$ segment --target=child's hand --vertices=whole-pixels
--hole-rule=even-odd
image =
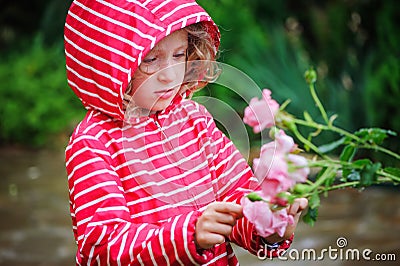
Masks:
[[[231,234],[233,226],[236,224],[236,220],[243,217],[243,211],[242,206],[237,204],[226,202],[214,202],[209,204],[205,210],[202,214],[198,219],[196,224],[195,235],[195,240],[198,247],[204,249],[208,249],[212,247],[216,244],[220,244],[224,242],[226,237],[227,237]]]
[[[275,243],[280,242],[287,239],[291,237],[295,230],[299,220],[301,214],[303,210],[307,208],[308,204],[308,200],[305,198],[297,198],[287,209],[288,214],[293,216],[294,218],[294,222],[292,225],[288,225],[286,229],[285,233],[281,238],[279,235],[275,234],[270,236],[265,239],[268,243]]]

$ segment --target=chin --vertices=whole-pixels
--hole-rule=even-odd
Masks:
[[[161,111],[165,109],[171,104],[172,100],[168,100],[166,101],[159,101],[151,108],[152,112],[156,112]]]

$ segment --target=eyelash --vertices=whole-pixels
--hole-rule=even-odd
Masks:
[[[181,52],[183,53],[174,54],[173,56],[176,58],[185,57],[186,56],[186,52]]]
[[[158,59],[157,57],[153,57],[149,58],[145,58],[143,61],[143,63],[149,64],[152,63]],[[185,52],[179,53],[173,55],[174,58],[181,58],[186,56],[186,50]]]
[[[155,56],[154,58],[146,58],[143,60],[143,64],[144,63],[148,64],[154,62],[156,60]]]

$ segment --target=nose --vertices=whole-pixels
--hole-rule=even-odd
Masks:
[[[158,75],[158,80],[161,82],[166,83],[170,83],[176,79],[177,75],[176,71],[176,67],[174,68],[173,66],[169,65],[161,70]]]

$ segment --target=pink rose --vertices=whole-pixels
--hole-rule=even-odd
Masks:
[[[280,180],[276,178],[266,178],[261,184],[261,196],[264,198],[274,198],[276,195],[277,194],[282,191],[282,189],[281,180]]]
[[[279,175],[288,176],[288,172],[287,157],[290,151],[294,150],[296,146],[292,138],[286,135],[282,129],[280,132],[275,135],[276,140],[265,144],[261,148],[260,153],[260,157],[253,160],[253,169],[257,178],[261,182],[267,177],[273,177]]]
[[[276,148],[275,142],[270,142],[263,145],[260,152],[260,157],[253,160],[253,167],[255,175],[261,183],[265,178],[273,176],[280,175],[286,176],[288,167],[283,153],[277,153]]]
[[[294,218],[293,216],[288,214],[286,209],[281,209],[283,210],[275,211],[273,213],[273,220],[272,225],[274,229],[275,232],[281,237],[283,236],[285,232],[288,225],[290,224],[290,225],[294,224]]]
[[[269,168],[271,164],[272,160],[275,150],[275,144],[274,142],[270,142],[268,143],[263,145],[260,150],[260,157],[258,158],[253,159],[253,169],[255,173],[255,176],[259,179],[257,180],[262,181],[268,172]]]
[[[274,141],[267,143],[261,147],[260,157],[253,160],[253,167],[254,173],[260,183],[261,191],[257,191],[253,196],[252,201],[245,196],[242,200],[243,212],[245,217],[253,224],[258,234],[263,237],[267,237],[275,233],[282,237],[284,235],[287,225],[295,223],[292,215],[288,215],[286,208],[278,210],[274,207],[271,211],[271,206],[280,206],[285,207],[288,203],[288,199],[276,196],[280,193],[286,192],[298,182],[305,182],[308,176],[310,171],[307,165],[307,160],[301,156],[290,153],[296,152],[297,146],[292,137],[288,136],[282,129],[272,131],[274,134]],[[251,99],[249,106],[245,109],[243,121],[247,124],[252,127],[255,133],[259,133],[264,129],[274,126],[275,123],[274,118],[279,110],[279,104],[271,98],[271,91],[264,89],[262,93],[263,96],[261,100],[255,98]]]
[[[292,137],[288,136],[282,129],[276,133],[274,137],[277,144],[277,152],[282,153],[289,153],[294,151],[297,147]]]
[[[287,155],[284,151],[286,150],[278,151],[276,146],[276,142],[270,142],[263,145],[260,154],[260,158],[255,158],[253,161],[253,165],[254,173],[258,180],[260,181],[263,194],[266,196],[274,197],[278,193],[285,191],[295,185],[295,181],[290,178],[289,177],[287,159]]]
[[[275,124],[274,118],[276,114],[279,109],[279,105],[276,101],[271,98],[271,91],[265,88],[262,92],[262,99],[260,100],[255,97],[250,100],[249,106],[245,108],[243,122],[254,128],[253,129],[254,133],[260,133],[263,129],[271,127]]]
[[[310,171],[309,167],[307,167],[307,159],[302,156],[293,154],[289,154],[288,157],[289,170],[289,174],[290,178],[296,182],[304,182],[306,181]]]
[[[270,199],[275,200],[276,195],[279,193],[287,191],[287,190],[295,185],[295,181],[283,175],[274,175],[276,176],[272,176],[265,178],[261,184],[261,186],[262,196],[272,198]]]
[[[263,237],[267,237],[275,233],[282,237],[285,231],[288,224],[293,224],[294,222],[293,216],[287,214],[287,210],[283,209],[278,211],[271,211],[269,204],[263,201],[259,201],[251,202],[248,198],[244,197],[242,200],[243,212],[246,218],[254,225],[256,230],[259,235]]]

